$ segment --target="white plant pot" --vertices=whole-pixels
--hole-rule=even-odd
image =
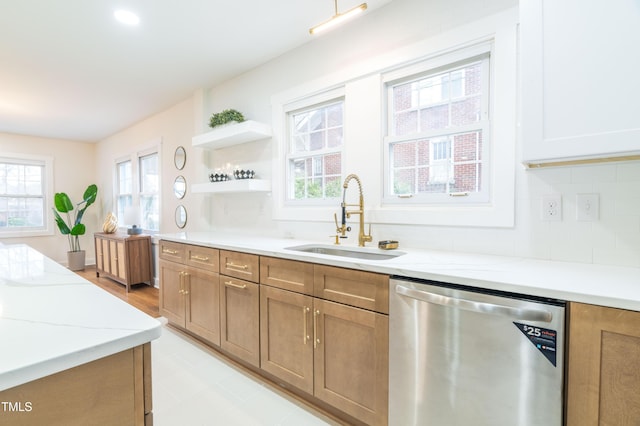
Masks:
[[[85,270],[85,250],[80,251],[71,251],[67,252],[68,256],[68,269],[74,271]]]

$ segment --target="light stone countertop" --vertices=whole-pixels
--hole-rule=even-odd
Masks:
[[[161,335],[160,322],[105,291],[26,245],[0,245],[0,391],[44,377],[149,342]]]
[[[541,260],[536,259],[426,250],[400,247],[394,252],[405,252],[402,256],[387,260],[366,260],[295,251],[286,248],[299,245],[312,244],[332,245],[316,241],[254,237],[215,232],[185,232],[158,235],[154,238],[269,256],[382,273],[470,286],[474,287],[605,306],[640,311],[640,268],[624,267]],[[368,242],[371,247],[365,249],[374,252],[384,252]],[[338,246],[345,248],[356,248],[352,243]]]

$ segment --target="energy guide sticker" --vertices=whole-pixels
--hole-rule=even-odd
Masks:
[[[556,352],[557,334],[556,330],[547,329],[526,324],[514,322],[514,324],[545,357],[551,362],[554,367],[556,366]]]

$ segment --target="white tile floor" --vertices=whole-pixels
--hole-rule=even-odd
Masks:
[[[153,417],[155,426],[196,426],[205,425],[246,426],[261,425],[278,426],[335,425],[331,421],[272,390],[269,386],[262,384],[225,362],[203,346],[165,325],[160,338],[152,342]]]

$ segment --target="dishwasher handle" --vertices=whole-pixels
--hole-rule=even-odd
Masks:
[[[425,302],[445,306],[471,311],[502,316],[510,317],[514,319],[528,321],[551,322],[553,316],[551,312],[545,310],[518,308],[497,304],[463,299],[436,294],[411,288],[398,284],[395,290],[397,294]]]

